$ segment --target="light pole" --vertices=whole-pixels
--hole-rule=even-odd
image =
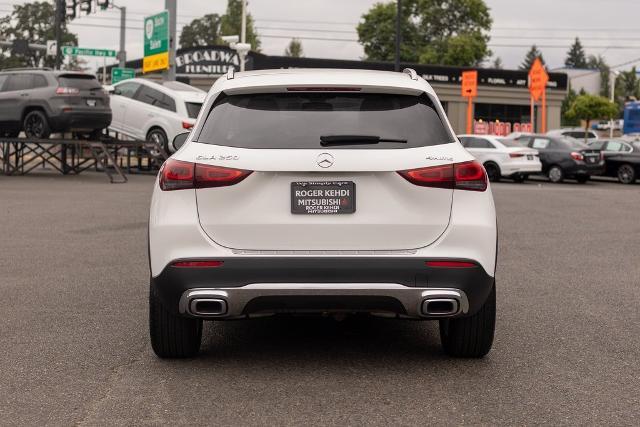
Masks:
[[[401,34],[401,13],[402,7],[401,0],[397,0],[396,24],[395,56],[395,66],[394,68],[396,72],[400,72],[400,56]]]
[[[609,81],[610,87],[610,100],[612,103],[615,102],[615,86],[617,75],[620,74],[616,71],[611,69],[609,74],[610,82]],[[612,138],[613,136],[613,131],[614,123],[613,118],[610,118],[609,127],[610,127],[609,132],[609,137]]]

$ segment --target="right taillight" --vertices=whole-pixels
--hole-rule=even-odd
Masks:
[[[252,171],[200,164],[188,162],[172,159],[168,159],[163,165],[160,170],[160,187],[163,191],[230,186],[238,183],[252,173]]]
[[[448,165],[443,165],[402,171],[398,171],[399,174],[413,184],[426,187],[458,189],[462,190],[479,191],[485,191],[487,187],[487,179],[486,174],[482,165],[476,161],[471,161]]]
[[[584,157],[582,153],[576,152],[571,152],[571,156],[574,160],[583,161],[584,159]]]

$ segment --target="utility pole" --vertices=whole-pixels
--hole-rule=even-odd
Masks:
[[[402,4],[401,0],[397,0],[396,30],[395,51],[395,66],[394,68],[396,72],[400,72],[400,57],[401,35],[401,18]]]
[[[169,13],[169,69],[163,72],[163,80],[168,81],[172,81],[176,79],[176,69],[175,65],[176,53],[176,47],[177,41],[176,37],[177,27],[176,20],[177,22],[177,0],[165,0],[165,8]]]
[[[242,8],[241,31],[241,44],[246,44],[246,0],[242,0]],[[245,62],[246,54],[240,54],[240,70],[241,72],[245,71]]]
[[[126,35],[126,7],[117,7],[120,11],[120,50],[118,54],[119,60],[119,67],[124,68],[126,67],[126,43],[125,39]]]
[[[55,69],[61,69],[62,59],[61,45],[62,43],[62,25],[65,20],[66,12],[66,0],[56,0],[55,15],[54,21],[55,35],[56,44]]]

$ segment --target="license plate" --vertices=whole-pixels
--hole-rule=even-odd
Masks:
[[[588,162],[590,163],[594,163],[596,162],[596,158],[594,157],[587,157]]]
[[[532,155],[528,155],[526,156],[527,160],[533,160],[534,158],[534,156]]]
[[[96,100],[91,99],[87,99],[89,100],[86,100],[87,105],[93,107],[97,106],[96,105]]]
[[[331,214],[350,214],[355,212],[355,183],[351,181],[318,181],[314,182],[291,182],[291,210],[292,214],[312,214],[316,215]]]

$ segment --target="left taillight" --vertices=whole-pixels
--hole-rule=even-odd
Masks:
[[[61,95],[75,95],[80,93],[78,92],[80,92],[78,88],[68,87],[63,87],[61,86],[56,88],[56,94]]]
[[[397,172],[412,184],[426,187],[455,189],[475,191],[485,191],[487,188],[487,178],[483,166],[476,161],[470,161],[448,165],[444,165],[401,171]]]
[[[229,186],[239,183],[252,173],[251,171],[188,162],[172,159],[168,159],[163,165],[160,171],[160,188],[164,191],[168,191],[186,189],[205,188]]]

